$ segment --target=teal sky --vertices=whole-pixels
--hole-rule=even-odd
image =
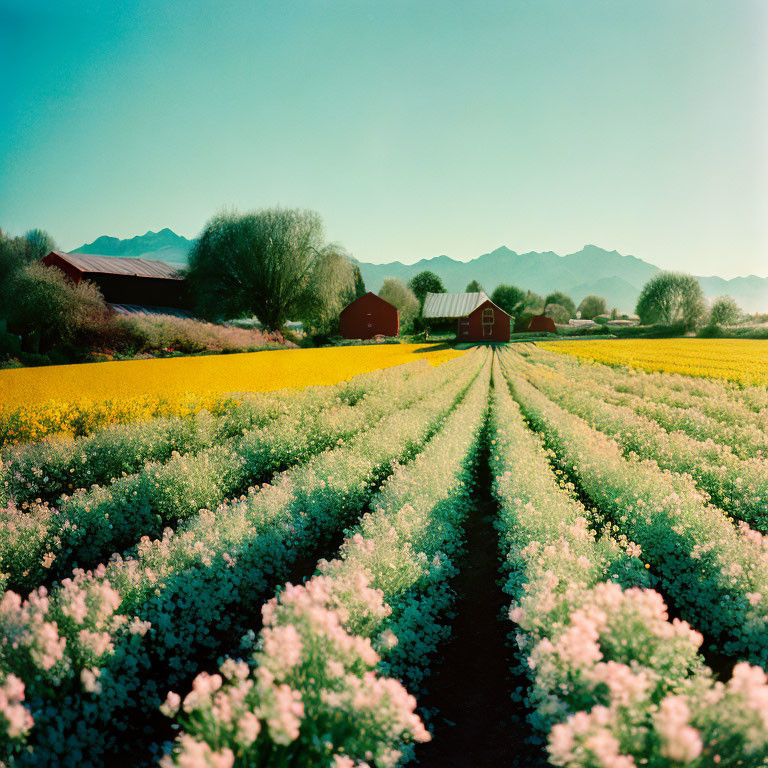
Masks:
[[[166,227],[196,237],[208,217],[226,206],[244,210],[275,205],[315,208],[324,218],[329,238],[344,243],[361,261],[410,261],[442,254],[469,260],[502,244],[516,250],[578,251],[586,242],[632,254],[663,267],[728,277],[751,273],[768,276],[768,3],[761,0],[507,0],[503,2],[324,0],[198,2],[194,0],[0,0],[0,227],[17,235],[36,225],[49,230],[65,250],[105,234],[126,237]]]

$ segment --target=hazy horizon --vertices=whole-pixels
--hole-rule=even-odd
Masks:
[[[222,7],[198,1],[0,0],[0,62],[15,75],[0,83],[4,110],[0,115],[0,227],[16,235],[37,225],[49,231],[66,251],[105,235],[127,238],[165,228],[195,238],[208,218],[225,207],[247,210],[276,205],[316,209],[323,217],[329,239],[343,243],[359,261],[412,263],[444,254],[464,262],[504,245],[517,252],[577,253],[586,243],[639,258],[662,268],[728,278],[752,274],[768,278],[768,6],[757,0],[651,0],[623,2],[546,0],[478,3],[299,0],[294,3],[236,1]]]

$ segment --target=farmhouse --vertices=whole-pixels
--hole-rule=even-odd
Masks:
[[[483,341],[506,342],[510,341],[511,316],[491,301],[483,291],[474,293],[426,293],[422,315],[425,318],[443,319],[452,318],[457,319],[457,340],[462,341]]]
[[[111,257],[96,255],[53,251],[42,259],[44,264],[61,269],[76,285],[85,279],[98,286],[106,301],[115,311],[123,313],[163,311],[164,313],[179,314],[188,306],[186,283],[178,268],[165,262],[135,258]]]
[[[382,299],[372,292],[368,292],[345,307],[340,314],[340,333],[343,338],[350,339],[370,339],[377,335],[392,336],[399,336],[399,312],[393,305]]]

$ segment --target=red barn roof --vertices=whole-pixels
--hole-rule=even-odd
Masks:
[[[112,257],[88,254],[53,251],[44,260],[47,264],[54,260],[50,256],[56,256],[84,274],[107,274],[183,280],[179,267],[165,262],[131,257]]]

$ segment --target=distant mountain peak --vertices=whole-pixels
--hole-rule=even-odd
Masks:
[[[177,234],[171,229],[166,227],[157,232],[150,230],[144,234],[125,239],[121,239],[111,236],[103,236],[72,251],[76,252],[116,257],[138,257],[175,263],[187,264],[188,253],[195,242]]]

